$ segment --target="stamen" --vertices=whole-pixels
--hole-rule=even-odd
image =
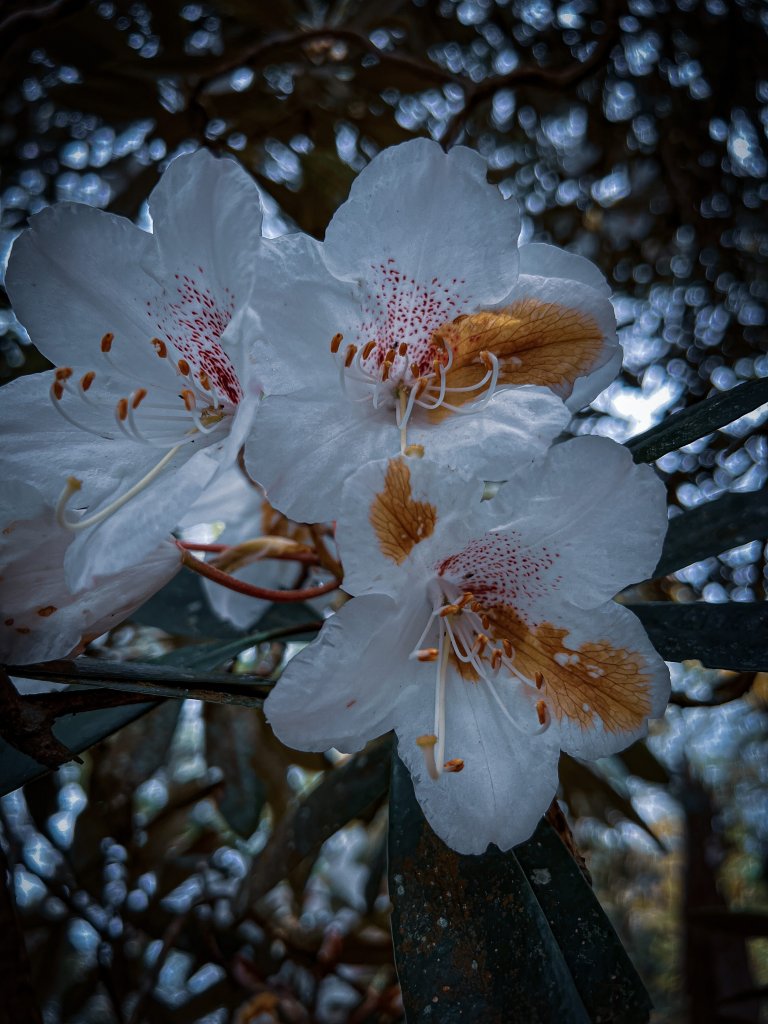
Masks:
[[[84,374],[79,383],[80,387],[83,392],[87,392],[90,388],[95,378],[95,371],[89,371]]]
[[[373,351],[376,347],[376,342],[370,339],[363,348],[361,357],[363,361],[367,360]]]
[[[514,647],[511,641],[507,638],[502,638],[501,642],[506,656],[508,659],[512,659],[514,656]]]
[[[454,758],[447,761],[443,766],[443,770],[448,773],[456,773],[461,772],[464,768],[464,760],[460,758]]]
[[[421,749],[424,756],[425,763],[429,776],[435,781],[439,779],[439,774],[435,758],[435,747],[437,743],[437,737],[432,734],[426,734],[416,738],[416,743]]]
[[[357,348],[354,344],[350,344],[347,348],[346,353],[344,365],[348,369],[351,365],[357,352]]]
[[[207,391],[211,391],[211,385],[210,380],[207,374],[204,370],[200,370],[198,376],[199,382],[203,389]]]
[[[117,418],[120,422],[124,422],[128,416],[128,400],[125,398],[121,398],[118,402],[116,408],[116,414]]]
[[[538,719],[540,725],[544,726],[548,724],[549,716],[548,706],[544,700],[540,700],[536,702],[536,711]]]
[[[491,657],[491,666],[493,671],[497,672],[501,665],[503,657],[503,653],[501,649],[497,648],[493,650]]]
[[[135,410],[137,408],[147,395],[147,390],[144,388],[139,388],[134,392],[131,403],[131,408]]]
[[[190,412],[194,412],[196,407],[196,401],[194,393],[189,389],[184,389],[180,395],[184,402],[185,408]]]
[[[72,368],[68,367],[61,367],[56,369],[55,374],[55,380],[58,382],[64,382],[71,378],[73,372]]]
[[[330,349],[332,354],[336,354],[339,350],[340,345],[343,339],[343,335],[340,333],[336,333],[333,337],[330,344]]]
[[[161,339],[154,337],[151,342],[157,354],[161,358],[167,358],[167,345]]]
[[[65,488],[57,504],[56,511],[57,520],[61,526],[76,532],[98,525],[120,509],[155,480],[182,446],[176,445],[143,477],[123,494],[99,512],[91,516],[72,522],[66,516],[66,505],[72,495],[82,487],[81,481],[74,477],[69,477]],[[126,404],[127,415],[127,400],[123,399]]]
[[[416,654],[418,661],[423,662],[430,662],[438,660],[439,652],[437,648],[425,648],[417,651]]]
[[[474,596],[471,592],[465,592],[460,599],[456,602],[456,606],[461,609],[465,607],[469,602],[473,600]]]
[[[544,679],[543,674],[539,671],[534,672],[534,678],[535,684],[537,689],[541,689],[544,684]]]
[[[461,612],[461,608],[456,604],[447,604],[442,607],[438,613],[441,618],[444,618],[451,615],[456,615]]]
[[[190,364],[184,359],[179,359],[177,365],[179,370],[183,376],[189,376],[191,372]]]
[[[104,334],[101,340],[101,352],[105,354],[110,352],[114,339],[114,335],[112,332],[108,332]]]
[[[398,348],[398,353],[401,357],[406,355],[408,350],[408,346],[406,342],[401,342]]]
[[[407,456],[418,457],[420,458],[424,456],[424,446],[419,444],[409,444],[406,448],[404,454]]]

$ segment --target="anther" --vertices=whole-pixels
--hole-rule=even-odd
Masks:
[[[354,344],[350,344],[347,348],[346,353],[345,360],[344,364],[346,368],[350,367],[358,350]]]
[[[438,741],[437,736],[433,734],[426,734],[416,738],[416,743],[421,749],[424,756],[426,766],[428,773],[433,780],[438,780],[439,774],[435,758],[435,747]]]
[[[88,391],[92,384],[95,378],[95,371],[87,371],[83,376],[80,381],[80,386],[83,391]]]
[[[481,621],[484,629],[488,630],[490,628],[491,622],[490,618],[486,615],[481,615]]]
[[[474,595],[470,592],[465,592],[456,604],[457,604],[457,607],[462,608],[466,606],[469,602],[473,600]]]
[[[395,358],[396,354],[396,350],[394,348],[390,348],[387,352],[385,356],[384,362],[390,364],[394,363]]]
[[[481,658],[484,651],[489,642],[489,638],[484,634],[478,632],[471,652],[478,654]]]
[[[406,456],[422,458],[424,454],[424,446],[419,444],[409,444],[405,449],[404,453]]]
[[[443,770],[448,773],[457,773],[462,771],[464,767],[464,760],[460,758],[452,758],[444,763]]]
[[[147,390],[144,388],[138,388],[134,393],[132,398],[131,407],[135,410],[140,404],[147,395]]]
[[[364,345],[362,352],[362,359],[367,360],[373,351],[376,347],[376,341],[370,340]]]
[[[547,724],[549,718],[549,714],[546,702],[542,700],[536,701],[536,711],[539,723],[539,724],[543,726]]]
[[[493,650],[491,658],[491,666],[493,671],[497,671],[501,664],[503,656],[502,650],[498,648]]]
[[[382,382],[386,382],[388,380],[391,367],[392,363],[385,361],[382,365],[382,369],[381,378]]]
[[[441,608],[439,612],[439,616],[444,618],[445,617],[458,614],[461,612],[461,608],[456,604],[447,604]]]
[[[164,341],[156,337],[152,339],[151,343],[155,350],[158,357],[163,358],[167,357],[167,347]]]
[[[191,371],[189,363],[184,359],[178,359],[178,368],[182,375],[187,376],[189,375]]]
[[[112,344],[114,340],[114,335],[112,332],[108,332],[104,334],[101,340],[101,349],[102,353],[107,353],[111,350]]]
[[[536,671],[534,674],[534,678],[535,684],[537,689],[542,689],[544,682],[544,677],[540,671]]]
[[[420,365],[414,362],[410,365],[410,369],[411,373],[414,378],[420,378]]]
[[[125,398],[121,398],[118,402],[116,408],[117,418],[121,421],[126,421],[128,414],[128,400]]]
[[[188,389],[184,389],[180,395],[184,402],[186,409],[191,412],[195,409],[195,396],[192,390]]]
[[[71,378],[73,372],[72,368],[68,367],[61,367],[56,369],[55,373],[55,377],[56,381],[62,382],[67,380]]]
[[[333,337],[330,344],[330,349],[332,354],[336,354],[338,351],[341,343],[343,339],[343,335],[340,333],[336,333]]]
[[[437,648],[426,648],[417,651],[417,659],[421,662],[429,662],[436,661],[439,655],[439,652]]]
[[[512,659],[514,652],[514,647],[511,641],[507,638],[503,638],[501,642],[505,653],[506,657]]]
[[[418,378],[415,385],[416,389],[416,399],[420,398],[421,396],[427,388],[429,381],[425,378]]]
[[[61,400],[63,396],[64,390],[63,385],[59,381],[55,381],[52,385],[52,392],[54,396],[57,400]]]
[[[207,374],[204,370],[201,370],[198,376],[200,385],[202,386],[204,390],[209,391],[211,390],[211,385],[210,380]]]
[[[398,348],[398,354],[401,356],[405,356],[408,350],[408,346],[406,342],[401,342]]]
[[[488,371],[493,371],[493,363],[488,352],[489,351],[482,350],[479,355],[480,360]]]

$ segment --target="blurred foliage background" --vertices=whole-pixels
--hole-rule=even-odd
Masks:
[[[74,199],[148,224],[144,200],[170,157],[201,145],[237,157],[262,186],[269,233],[299,228],[320,237],[356,172],[380,149],[420,134],[474,147],[487,157],[490,179],[522,205],[524,239],[551,240],[597,262],[613,285],[625,356],[621,376],[573,426],[625,440],[679,408],[768,373],[766,179],[768,8],[761,0],[380,0],[303,0],[180,2],[176,0],[6,0],[0,7],[2,254],[31,214],[53,201]],[[26,965],[5,950],[4,969],[29,977],[46,1022],[193,1022],[396,1022],[402,1014],[389,937],[385,855],[387,752],[374,751],[348,769],[277,744],[257,709],[170,700],[89,751],[83,760],[25,785],[0,803],[3,844],[30,956]],[[595,767],[564,760],[561,792],[598,891],[652,992],[657,1024],[759,1021],[768,983],[768,863],[765,770],[767,679],[760,674],[736,677],[688,663],[673,667],[674,702],[648,742]],[[764,409],[658,461],[674,514],[732,492],[761,490],[768,475]],[[159,629],[128,623],[90,651],[101,659],[182,658],[188,641],[227,640],[207,667],[269,674],[285,652],[277,640],[250,645],[233,661],[231,632],[199,612],[201,594],[185,592]],[[767,551],[758,539],[642,587],[644,600],[763,601]],[[45,367],[0,293],[0,380]],[[0,921],[11,922],[14,909],[4,893]]]

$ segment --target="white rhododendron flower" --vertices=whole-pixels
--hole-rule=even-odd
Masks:
[[[264,435],[280,439],[268,447],[251,439],[245,448],[249,473],[265,487],[270,501],[287,515],[303,521],[328,520],[337,513],[340,486],[354,467],[395,454],[423,455],[486,479],[505,479],[517,465],[544,451],[570,419],[564,402],[574,393],[582,406],[604,388],[620,363],[614,315],[604,277],[587,260],[545,244],[517,246],[520,224],[517,206],[486,181],[486,162],[476,153],[460,146],[445,154],[438,144],[421,138],[383,152],[355,179],[350,196],[332,218],[323,245],[301,234],[275,240],[254,293],[265,334],[258,346],[267,398],[261,411]]]
[[[65,553],[73,541],[73,534],[57,522],[54,508],[32,485],[20,480],[5,480],[7,485],[0,502],[0,664],[27,664],[72,656],[86,643],[117,625],[175,575],[181,567],[181,554],[170,537],[159,544],[138,563],[116,574],[98,574],[91,585],[74,593],[66,585],[63,570]]]
[[[558,751],[593,759],[620,750],[646,732],[648,718],[662,714],[669,692],[669,674],[635,615],[610,599],[623,587],[649,576],[656,565],[666,528],[665,489],[651,468],[634,464],[628,450],[604,438],[583,437],[556,446],[543,458],[517,472],[491,500],[481,502],[483,483],[450,472],[428,460],[396,458],[366,465],[348,480],[336,534],[346,570],[344,587],[355,597],[325,624],[319,637],[290,662],[264,707],[277,735],[292,748],[354,750],[393,727],[398,734],[400,754],[413,776],[417,796],[435,832],[462,853],[480,853],[492,842],[505,849],[528,838],[556,792]]]
[[[0,470],[24,477],[58,502],[58,523],[74,535],[66,553],[66,577],[71,588],[80,590],[96,577],[134,566],[155,548],[221,467],[233,462],[250,428],[260,394],[249,352],[254,317],[249,304],[261,249],[261,210],[257,186],[237,164],[201,151],[173,161],[149,199],[154,233],[144,232],[127,220],[77,204],[61,204],[37,214],[12,248],[6,282],[17,315],[42,353],[54,363],[57,369],[16,380],[3,388],[0,423],[4,439]]]

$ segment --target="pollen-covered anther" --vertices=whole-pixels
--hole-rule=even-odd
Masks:
[[[362,350],[362,360],[364,361],[368,359],[376,347],[376,342],[372,340],[366,343]]]
[[[408,350],[408,344],[405,342],[401,342],[398,347],[398,353],[401,357],[406,355]]]
[[[417,660],[421,662],[432,662],[438,660],[439,652],[437,648],[425,648],[417,651]]]
[[[536,702],[536,711],[538,720],[540,725],[543,726],[547,725],[549,721],[549,712],[548,707],[545,701],[541,700]]]
[[[356,355],[358,350],[356,345],[352,344],[349,344],[346,350],[345,360],[344,362],[345,368],[349,368],[352,364]]]
[[[179,359],[177,365],[180,372],[183,376],[189,376],[191,372],[190,364],[184,359]]]
[[[438,742],[437,736],[433,734],[426,734],[416,738],[416,742],[422,751],[428,773],[433,780],[439,779],[439,773],[435,759],[435,748]]]
[[[491,666],[493,671],[498,671],[501,665],[504,655],[501,649],[497,648],[493,650],[491,657]]]
[[[135,410],[137,408],[147,395],[147,390],[144,388],[138,388],[134,393],[132,397],[131,404],[131,408]]]
[[[184,389],[181,393],[180,397],[183,399],[186,409],[191,412],[196,408],[196,402],[194,392],[190,389]]]
[[[439,614],[442,618],[449,616],[460,614],[462,608],[457,604],[447,604],[440,609]]]
[[[382,382],[386,382],[388,380],[390,371],[392,364],[386,361],[382,365],[381,378]]]
[[[108,332],[103,335],[101,342],[101,349],[102,353],[109,353],[111,349],[114,339],[114,335],[112,332]]]
[[[463,759],[459,758],[452,758],[444,763],[443,770],[447,773],[460,773],[464,768],[465,764]]]
[[[116,410],[117,419],[123,422],[127,419],[129,407],[128,399],[122,397],[117,403]]]
[[[84,374],[80,380],[80,387],[84,392],[88,391],[92,384],[95,378],[95,371],[89,371]]]
[[[336,354],[339,350],[341,343],[343,340],[343,335],[340,333],[336,333],[331,340],[330,345],[330,349],[332,354]]]
[[[72,368],[68,367],[61,367],[56,369],[55,373],[55,377],[56,381],[61,382],[65,381],[71,378],[73,372]]]
[[[393,348],[389,348],[386,353],[384,360],[385,363],[393,364],[395,360],[396,354],[396,350]]]
[[[544,679],[543,674],[539,671],[534,672],[534,681],[537,689],[541,689],[544,684]]]
[[[420,458],[424,456],[424,446],[419,444],[410,444],[406,446],[404,454],[407,456],[416,457]]]
[[[489,639],[488,636],[482,633],[477,633],[472,649],[472,653],[476,654],[481,657],[489,643]]]
[[[464,608],[467,604],[473,600],[474,595],[470,592],[465,592],[462,596],[456,603],[457,607]]]
[[[484,350],[479,353],[479,358],[480,360],[488,371],[493,371],[494,365],[490,353],[486,350]]]
[[[207,374],[204,370],[200,370],[198,377],[199,382],[202,388],[207,391],[211,391],[211,386],[210,379]]]
[[[63,385],[58,381],[54,381],[51,388],[51,392],[54,398],[58,400],[62,399],[64,391]]]
[[[159,358],[167,358],[167,346],[164,341],[156,337],[152,339],[151,343]]]

